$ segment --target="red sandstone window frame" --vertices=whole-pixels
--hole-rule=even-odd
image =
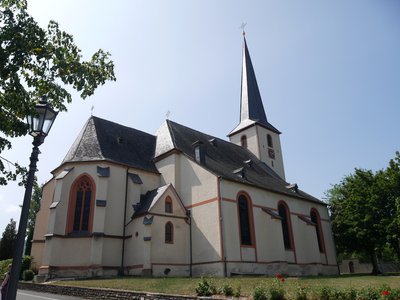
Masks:
[[[254,248],[256,244],[255,239],[255,231],[253,213],[253,207],[252,202],[250,197],[247,193],[241,192],[237,194],[237,212],[238,216],[239,238],[241,247],[249,247]],[[247,214],[248,224],[242,224],[241,217],[240,199],[244,199],[246,203],[247,209]],[[248,231],[249,231],[246,235],[245,231],[247,231],[245,227],[248,226]],[[244,237],[246,240],[246,237],[250,239],[249,241],[244,241]],[[242,216],[242,220],[244,216]]]
[[[167,196],[165,200],[165,212],[168,213],[173,213],[173,205],[172,200],[170,196]]]
[[[71,186],[70,190],[68,210],[67,216],[66,233],[67,235],[72,234],[91,234],[92,232],[93,224],[94,208],[96,188],[95,183],[91,176],[88,174],[83,174],[76,178]],[[88,198],[85,197],[88,190],[84,189],[90,189],[90,196],[89,211],[86,222],[88,223],[87,230],[82,230],[82,225],[84,221],[84,206],[85,208],[84,200]],[[80,219],[79,224],[79,230],[74,230],[74,224],[77,212],[77,206],[78,191],[83,190],[83,196],[81,205],[80,209],[81,211],[79,215]],[[85,188],[81,187],[85,184]]]
[[[172,222],[168,221],[165,225],[165,243],[168,244],[173,244],[174,242],[174,226]]]
[[[283,200],[278,202],[278,213],[281,218],[282,226],[282,232],[285,250],[294,251],[294,243],[292,227],[290,210],[287,204]],[[280,210],[280,207],[284,208],[282,209],[284,210]],[[284,212],[284,215],[281,213]]]
[[[312,222],[315,223],[315,226],[318,243],[319,251],[321,253],[325,253],[325,249],[324,237],[322,228],[321,223],[321,219],[318,210],[314,208],[312,208],[310,212],[310,217]]]

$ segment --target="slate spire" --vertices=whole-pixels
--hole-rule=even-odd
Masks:
[[[241,90],[240,122],[238,126],[227,136],[229,136],[242,129],[252,124],[257,123],[279,134],[281,133],[268,122],[261,97],[256,78],[246,41],[245,33],[243,30],[243,42],[242,65]]]
[[[267,122],[267,118],[264,109],[256,78],[253,66],[251,60],[246,41],[245,34],[243,31],[243,48],[241,88],[241,109],[240,120],[241,122],[248,119],[261,122],[262,123]]]

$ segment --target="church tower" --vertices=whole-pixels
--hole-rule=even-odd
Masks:
[[[281,132],[268,122],[262,101],[253,67],[249,53],[244,32],[243,33],[244,40],[243,45],[242,72],[241,83],[241,99],[240,122],[228,135],[231,142],[246,148],[276,172],[281,178],[285,180],[285,175],[280,140],[280,136]]]

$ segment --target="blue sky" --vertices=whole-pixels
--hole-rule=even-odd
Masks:
[[[170,119],[192,128],[223,138],[238,124],[239,116],[242,39],[240,24],[247,21],[246,38],[269,122],[282,131],[281,140],[287,181],[298,184],[301,189],[322,199],[324,192],[357,167],[375,170],[385,168],[400,146],[400,2],[395,0],[285,1],[230,1],[226,0],[178,1],[114,1],[43,0],[28,1],[29,11],[43,27],[52,19],[57,20],[62,29],[72,34],[86,59],[99,48],[109,51],[114,61],[117,80],[97,89],[96,94],[83,102],[75,92],[68,112],[60,113],[48,137],[40,149],[38,180],[42,184],[51,178],[51,171],[60,164],[77,135],[90,115],[92,105],[94,115],[153,134],[165,119],[166,113],[170,111]],[[14,184],[0,188],[0,233],[4,229],[10,218],[19,219],[19,205],[22,201],[24,189]],[[7,158],[27,165],[31,149],[30,136],[14,140],[13,150],[1,154]]]

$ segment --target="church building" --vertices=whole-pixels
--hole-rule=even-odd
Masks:
[[[228,135],[229,141],[204,133],[169,120],[165,121],[154,135],[93,116],[89,118],[62,162],[52,173],[53,177],[44,185],[40,211],[37,216],[32,249],[32,255],[40,274],[48,277],[85,277],[121,275],[184,276],[254,274],[274,275],[281,273],[293,276],[338,274],[334,243],[326,204],[303,191],[296,185],[286,182],[279,130],[268,121],[264,108],[246,42],[244,37],[241,87],[240,122]]]

